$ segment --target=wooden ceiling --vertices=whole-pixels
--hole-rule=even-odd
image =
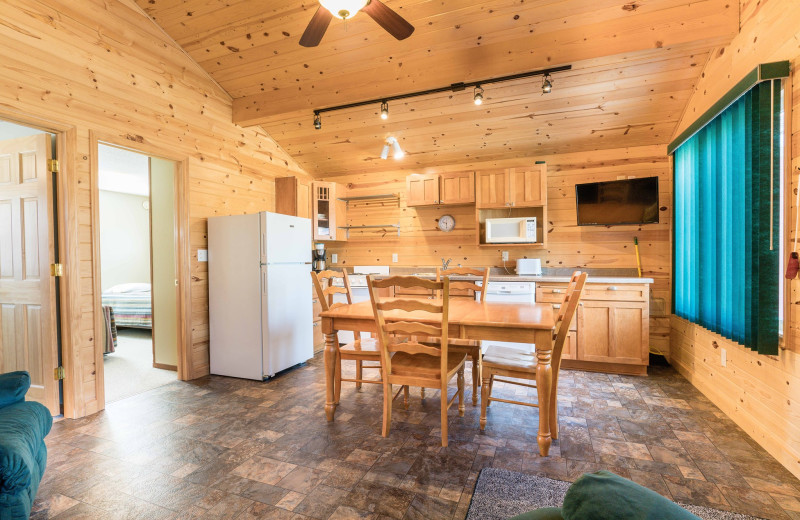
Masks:
[[[380,171],[398,168],[420,170],[438,165],[640,145],[668,143],[710,52],[728,43],[738,30],[739,5],[729,0],[383,0],[417,27],[413,36],[398,42],[362,12],[346,24],[334,19],[319,47],[308,49],[297,43],[318,4],[312,0],[136,0],[234,99],[234,121],[244,126],[262,125],[311,175],[321,176]],[[313,109],[546,68],[571,63],[573,70],[555,75],[553,93],[542,96],[539,77],[486,86],[486,102],[479,108],[472,103],[472,92],[448,93],[392,103],[388,122],[378,118],[378,105],[325,114],[322,131],[313,128]],[[379,157],[384,138],[395,135],[408,155],[401,163],[388,164]]]

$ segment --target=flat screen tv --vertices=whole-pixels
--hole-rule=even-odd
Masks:
[[[603,225],[647,224],[659,222],[658,176],[614,181],[580,184],[576,184],[577,222],[578,226]]]

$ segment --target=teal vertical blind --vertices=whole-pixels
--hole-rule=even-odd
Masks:
[[[757,84],[676,149],[674,153],[674,313],[762,354],[777,354],[779,334],[779,263],[780,239],[781,129],[782,102],[780,81],[773,80]]]

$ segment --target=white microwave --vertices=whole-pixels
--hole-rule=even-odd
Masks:
[[[536,217],[517,217],[515,218],[489,218],[485,220],[485,243],[537,243],[537,221]]]

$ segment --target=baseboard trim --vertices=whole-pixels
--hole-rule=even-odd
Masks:
[[[567,359],[562,359],[560,369],[570,369],[594,372],[608,373],[630,375],[647,376],[647,365],[634,365],[618,363],[609,363]]]
[[[177,373],[177,366],[175,365],[169,365],[158,363],[153,362],[153,367],[158,369],[176,371]]]

